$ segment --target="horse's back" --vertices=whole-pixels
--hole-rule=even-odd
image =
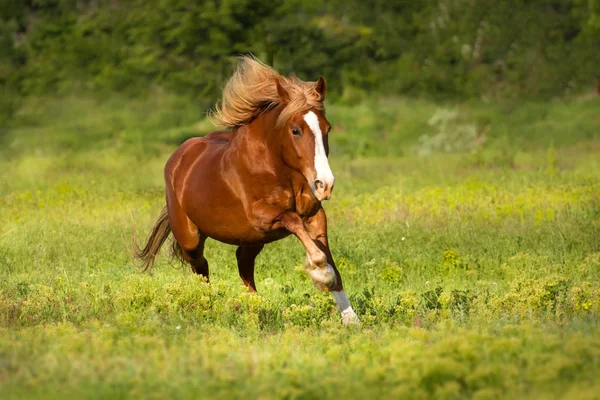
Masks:
[[[203,151],[212,146],[217,147],[229,144],[232,138],[232,132],[228,131],[216,131],[202,137],[192,137],[183,142],[178,149],[174,152],[173,156],[179,153],[186,153],[190,152],[192,156],[198,156]]]
[[[217,131],[203,137],[195,137],[185,140],[180,146],[171,156],[168,160],[165,166],[165,178],[173,180],[180,170],[186,170],[191,165],[197,162],[200,158],[208,156],[211,152],[215,152],[221,147],[228,145],[231,139],[231,133],[227,131]]]

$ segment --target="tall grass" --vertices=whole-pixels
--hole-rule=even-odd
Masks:
[[[42,397],[219,397],[310,398],[326,396],[417,398],[597,398],[600,367],[600,177],[598,101],[511,105],[472,103],[442,105],[391,99],[353,106],[329,105],[328,117],[333,124],[331,164],[336,176],[336,191],[326,207],[330,223],[330,242],[350,299],[363,321],[360,327],[342,327],[331,296],[315,291],[302,269],[303,247],[291,237],[266,247],[257,260],[258,295],[249,295],[238,277],[233,248],[209,240],[206,253],[211,269],[211,285],[204,283],[187,268],[170,264],[166,253],[150,275],[133,267],[128,245],[134,219],[138,237],[146,233],[164,203],[162,167],[170,152],[186,137],[205,134],[212,129],[193,105],[173,96],[134,102],[117,99],[101,102],[90,99],[32,100],[19,112],[3,142],[0,163],[0,390],[5,398]],[[445,146],[465,139],[463,147]],[[446,120],[431,123],[435,114]],[[472,136],[465,126],[476,127]]]

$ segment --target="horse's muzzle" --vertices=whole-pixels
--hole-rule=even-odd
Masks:
[[[316,179],[313,183],[312,187],[315,197],[320,201],[326,200],[330,199],[333,189],[335,180],[331,179],[330,181]]]

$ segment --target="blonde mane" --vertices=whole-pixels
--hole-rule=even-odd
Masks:
[[[294,114],[314,107],[320,110],[324,109],[322,96],[316,91],[316,82],[305,82],[295,78],[288,78],[281,75],[272,68],[264,64],[256,58],[249,56],[242,56],[236,70],[224,87],[222,101],[217,104],[211,116],[214,124],[232,128],[236,128],[249,123],[256,117],[280,104],[281,100],[276,87],[276,80],[286,90],[289,96],[289,101],[280,114],[276,124],[278,128],[284,125]]]

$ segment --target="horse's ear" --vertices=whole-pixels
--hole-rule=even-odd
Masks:
[[[278,95],[281,100],[282,103],[285,104],[289,103],[290,99],[288,92],[285,90],[281,84],[280,80],[276,78],[275,81],[277,91]]]
[[[322,102],[325,98],[326,92],[326,83],[323,77],[321,76],[320,75],[316,83],[315,89],[321,96],[321,100]]]

